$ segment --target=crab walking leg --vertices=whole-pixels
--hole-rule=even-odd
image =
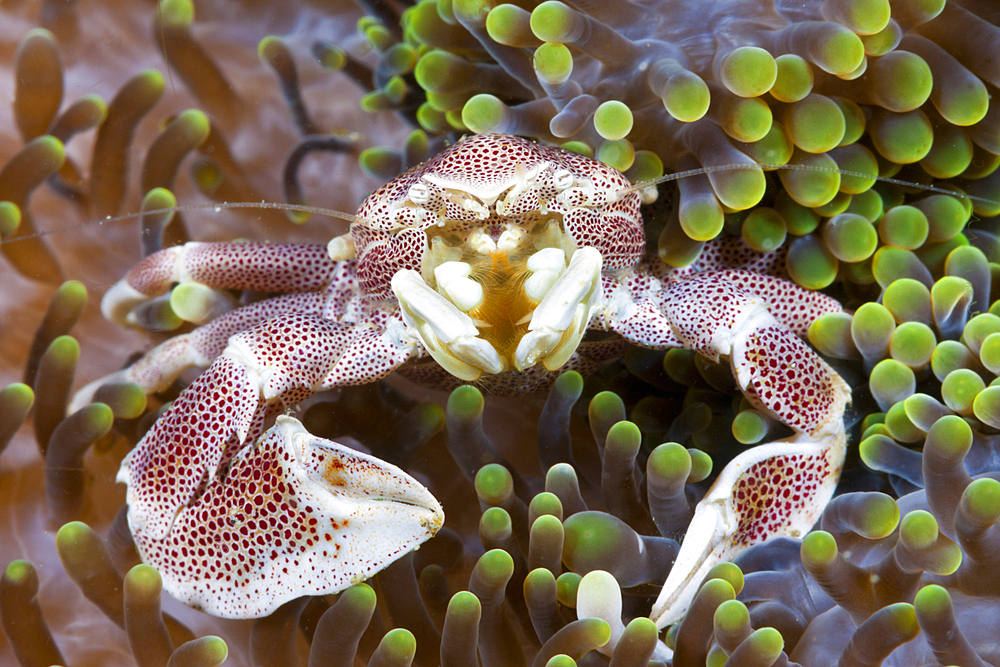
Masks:
[[[310,313],[330,320],[351,319],[359,303],[356,285],[356,261],[337,262],[328,287],[322,291],[285,294],[247,305],[225,313],[188,333],[172,337],[148,352],[130,366],[87,384],[75,394],[70,405],[70,412],[74,412],[90,402],[99,387],[112,382],[130,382],[138,384],[147,395],[164,390],[189,366],[203,367],[209,365],[227,346],[230,337],[274,318],[295,313]]]
[[[817,319],[824,314],[844,311],[839,302],[823,293],[805,289],[786,279],[744,270],[724,270],[702,275],[709,279],[714,280],[713,276],[720,278],[748,293],[758,296],[770,314],[781,324],[799,337],[806,337],[809,326]]]
[[[91,401],[95,393],[101,386],[113,382],[131,382],[137,384],[147,394],[157,393],[166,389],[188,367],[206,367],[220,355],[227,345],[230,337],[276,317],[294,313],[310,313],[321,314],[326,300],[323,293],[289,294],[258,302],[227,312],[209,323],[190,332],[172,337],[146,353],[132,365],[87,384],[74,395],[69,412],[77,410]]]
[[[663,288],[657,280],[635,287],[632,294],[618,285],[605,286],[604,326],[619,333],[633,343],[652,348],[681,347],[695,351],[715,361],[728,356],[739,387],[753,404],[777,417],[795,430],[817,437],[839,426],[851,392],[843,380],[790,329],[804,333],[810,321],[827,312],[840,311],[840,305],[827,297],[814,299],[810,292],[781,279],[757,276],[746,278],[745,283],[767,289],[769,299],[742,287],[743,272],[728,271],[696,275]],[[767,307],[774,302],[778,318]]]
[[[751,402],[785,422],[794,430],[817,438],[841,429],[843,412],[850,397],[850,389],[838,374],[769,311],[763,298],[738,286],[727,273],[709,273],[696,276],[670,286],[657,296],[663,313],[681,344],[715,361],[724,355],[728,356],[739,387]]]
[[[756,447],[735,458],[720,475],[712,489],[698,505],[678,557],[651,615],[660,628],[682,617],[707,571],[722,559],[732,559],[746,548],[775,536],[800,536],[809,530],[824,508],[838,482],[846,450],[843,414],[851,392],[840,376],[767,309],[768,300],[740,286],[741,272],[718,272],[693,276],[631,302],[626,295],[613,294],[608,309],[609,326],[638,343],[653,347],[683,346],[714,360],[728,356],[739,387],[753,404],[782,420],[797,433],[790,438]],[[775,278],[757,278],[790,323],[798,327],[803,311],[816,316],[836,305],[809,299],[808,292]],[[775,295],[782,294],[790,302],[783,305]],[[797,291],[804,292],[796,303]]]
[[[250,618],[268,615],[285,602],[304,595],[335,593],[367,578],[434,535],[444,522],[442,506],[421,484],[393,465],[309,434],[295,418],[281,416],[253,447],[246,447],[232,459],[225,477],[213,477],[199,496],[179,510],[167,535],[159,537],[132,522],[132,507],[129,516],[137,548],[144,562],[154,565],[162,576],[165,589],[178,600],[219,617]]]
[[[218,243],[190,243],[161,250],[145,258],[107,292],[102,300],[102,312],[107,319],[124,324],[130,312],[139,304],[167,292],[173,284],[192,282],[216,289],[236,289],[286,293],[316,291],[330,284],[338,267],[328,254],[327,246],[316,244],[283,244],[222,242]]]

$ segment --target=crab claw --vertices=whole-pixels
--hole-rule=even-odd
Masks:
[[[697,507],[674,564],[650,615],[659,629],[673,624],[684,615],[708,571],[719,562],[730,561],[747,548],[776,536],[801,537],[813,526],[831,497],[839,479],[846,452],[846,437],[841,427],[816,439],[805,433],[750,449],[738,456],[729,463]]]
[[[729,356],[734,375],[741,389],[752,403],[774,415],[798,432],[815,435],[840,429],[845,407],[850,399],[850,389],[839,375],[797,336],[770,313],[763,298],[736,285],[727,274],[716,273],[700,275],[668,287],[663,298],[663,310],[681,344],[715,361],[724,355]]]
[[[203,374],[182,392],[123,462],[117,480],[130,486],[127,497],[134,524],[155,539],[165,538],[177,513],[190,504],[205,487],[211,484],[243,444],[253,443],[263,430],[265,418],[287,405],[297,404],[325,385],[327,376],[339,368],[339,362],[357,351],[351,346],[357,336],[351,327],[307,314],[282,315],[230,338],[228,346]]]
[[[133,323],[131,315],[135,307],[159,295],[166,294],[175,283],[193,283],[217,289],[251,289],[270,292],[304,292],[321,289],[328,284],[337,267],[329,257],[326,246],[317,244],[217,243],[191,242],[164,249],[150,255],[130,270],[126,277],[108,290],[102,300],[101,309],[106,319],[124,324]],[[303,266],[313,267],[313,271],[302,271]]]
[[[153,426],[143,439],[123,460],[116,480],[128,485],[127,499],[131,527],[140,529],[152,539],[162,539],[169,533],[176,514],[194,498],[200,487],[214,477],[224,457],[249,436],[263,416],[258,385],[247,370],[229,356],[219,358],[176,399],[168,410]]]
[[[419,482],[391,464],[312,435],[294,418],[281,416],[254,447],[246,447],[235,456],[224,475],[209,481],[202,492],[175,515],[169,533],[161,538],[146,530],[147,522],[129,507],[129,521],[141,558],[161,571],[165,589],[178,600],[219,617],[250,618],[267,615],[286,601],[302,596],[334,593],[366,579],[434,535],[445,520],[440,504]]]
[[[850,397],[850,389],[839,375],[799,338],[784,327],[774,322],[759,327],[743,336],[733,345],[730,361],[739,386],[751,402],[776,416],[796,431],[820,437],[827,433],[842,429],[843,414]]]
[[[788,424],[797,433],[788,438],[750,449],[732,460],[697,507],[681,549],[650,616],[660,628],[673,623],[683,616],[708,570],[722,560],[730,560],[749,547],[777,536],[802,537],[813,525],[831,497],[842,470],[846,449],[843,415],[851,391],[841,377],[786,326],[778,322],[759,295],[744,290],[722,274],[703,274],[667,288],[663,308],[681,344],[714,359],[728,355],[736,381],[750,402]]]

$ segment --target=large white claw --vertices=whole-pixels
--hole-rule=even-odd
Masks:
[[[415,270],[401,270],[391,279],[391,285],[399,303],[402,317],[405,323],[414,330],[430,354],[441,366],[460,379],[471,381],[477,379],[484,371],[493,374],[501,372],[505,368],[494,346],[479,337],[479,332],[471,318],[450,301],[430,287]]]
[[[201,494],[178,512],[169,533],[160,539],[145,531],[130,505],[129,520],[141,558],[161,571],[164,588],[180,601],[221,617],[249,618],[267,615],[283,603],[304,595],[320,595],[339,591],[368,578],[434,535],[445,521],[441,505],[425,487],[403,471],[383,461],[309,434],[297,420],[282,415],[254,447],[245,448],[234,458],[225,476],[211,478]]]
[[[575,250],[566,269],[553,284],[534,311],[526,334],[521,339],[515,353],[515,365],[518,370],[529,368],[539,361],[549,370],[556,370],[566,363],[576,349],[586,330],[592,310],[599,295],[602,260],[600,252],[590,246]]]

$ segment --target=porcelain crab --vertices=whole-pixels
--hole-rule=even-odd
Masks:
[[[582,155],[505,135],[470,136],[375,191],[361,206],[347,234],[325,246],[249,243],[192,243],[163,250],[144,259],[103,300],[105,315],[125,323],[134,308],[182,283],[283,294],[224,314],[189,333],[168,340],[113,378],[134,381],[151,393],[166,387],[186,366],[210,366],[171,406],[123,462],[118,479],[128,485],[128,521],[143,560],[160,569],[166,590],[183,601],[220,616],[251,617],[267,614],[284,601],[303,595],[333,592],[366,577],[434,534],[444,519],[440,504],[415,480],[388,464],[308,434],[293,417],[282,416],[267,430],[267,418],[322,389],[376,380],[397,369],[421,381],[478,382],[493,391],[524,391],[569,368],[588,372],[620,354],[625,343],[654,348],[685,347],[715,360],[727,356],[739,385],[750,402],[790,425],[796,435],[746,451],[730,463],[700,505],[652,616],[661,627],[680,618],[710,566],[774,535],[799,535],[810,529],[834,490],[846,451],[842,415],[851,390],[799,337],[817,316],[841,309],[834,300],[781,279],[782,256],[751,253],[737,243],[711,242],[694,265],[676,270],[646,256],[639,193],[620,172]],[[584,341],[587,330],[616,332],[621,338]]]

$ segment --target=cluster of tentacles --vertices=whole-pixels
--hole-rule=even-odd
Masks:
[[[344,74],[364,88],[363,107],[373,114],[402,116],[414,132],[392,147],[361,151],[360,164],[382,182],[469,130],[506,130],[589,151],[640,179],[664,171],[751,161],[847,168],[853,176],[827,172],[733,171],[681,180],[646,211],[647,234],[665,261],[678,266],[692,260],[706,238],[739,235],[753,249],[789,246],[788,273],[799,285],[832,293],[854,313],[821,318],[810,330],[810,341],[855,387],[851,442],[860,442],[860,456],[850,454],[839,495],[803,541],[777,540],[713,571],[686,618],[666,635],[676,664],[1000,664],[992,636],[1000,591],[994,565],[999,546],[1000,306],[992,285],[1000,263],[994,216],[999,212],[1000,116],[991,101],[1000,79],[990,55],[1000,49],[996,12],[986,2],[881,2],[877,0],[781,3],[769,15],[754,14],[759,3],[716,3],[716,13],[667,19],[658,12],[661,3],[624,4],[623,12],[609,15],[593,2],[503,4],[473,0],[369,3],[370,13],[357,22],[368,49],[302,37],[289,26],[329,24],[327,14],[305,6],[287,23],[261,29],[285,33],[259,42],[260,57],[278,78],[293,117],[282,140],[260,140],[275,121],[256,105],[272,74],[256,60],[259,34],[248,44],[233,40],[243,62],[210,47],[232,38],[217,33],[239,10],[161,2],[153,39],[145,34],[155,19],[144,13],[140,49],[152,55],[102,82],[108,102],[83,94],[76,61],[99,23],[66,3],[45,2],[0,8],[0,17],[52,32],[26,30],[17,49],[7,44],[16,87],[11,146],[0,150],[0,237],[12,291],[44,304],[52,288],[100,255],[107,284],[135,259],[132,245],[122,249],[121,226],[7,243],[34,231],[90,220],[128,209],[129,179],[138,173],[148,209],[176,200],[169,191],[201,191],[211,201],[255,200],[284,190],[287,201],[318,200],[332,170],[321,152],[358,153],[358,137],[334,130],[349,123],[332,118],[316,99]],[[645,619],[695,503],[717,471],[744,446],[782,435],[782,428],[735,393],[729,371],[689,353],[629,350],[622,363],[587,381],[568,375],[545,397],[486,401],[471,388],[419,404],[380,384],[320,398],[303,414],[306,425],[320,435],[353,439],[377,455],[414,470],[446,504],[450,527],[412,556],[337,597],[286,604],[271,617],[206,626],[207,617],[189,614],[180,622],[161,612],[158,574],[136,564],[120,520],[111,522],[122,493],[110,480],[120,458],[150,425],[145,398],[128,385],[106,390],[99,402],[66,416],[75,373],[94,377],[108,370],[107,338],[112,346],[141,346],[99,325],[80,282],[66,282],[58,290],[33,342],[40,311],[5,310],[4,390],[0,391],[3,483],[26,498],[3,500],[17,519],[5,526],[0,612],[8,648],[23,665],[106,660],[130,650],[138,665],[219,664],[227,654],[259,664],[596,664],[599,647],[620,632],[613,663],[645,665],[657,639]],[[185,238],[176,221],[145,216],[143,253]],[[164,329],[186,326],[168,302],[149,308],[141,324]],[[873,182],[873,175],[940,185],[994,201]],[[493,422],[526,424],[527,437],[497,448],[504,430]],[[74,611],[58,611],[77,594],[64,585],[68,574],[86,598]],[[97,126],[89,167],[77,146]],[[161,101],[165,90],[182,93],[192,109]],[[217,237],[251,236],[265,227],[217,231]],[[14,434],[27,418],[39,446]],[[633,74],[647,50],[656,54],[640,78]],[[145,155],[136,169],[116,156]],[[274,157],[289,150],[281,179]],[[350,210],[363,192],[337,206]],[[82,640],[69,627],[92,628]]]

